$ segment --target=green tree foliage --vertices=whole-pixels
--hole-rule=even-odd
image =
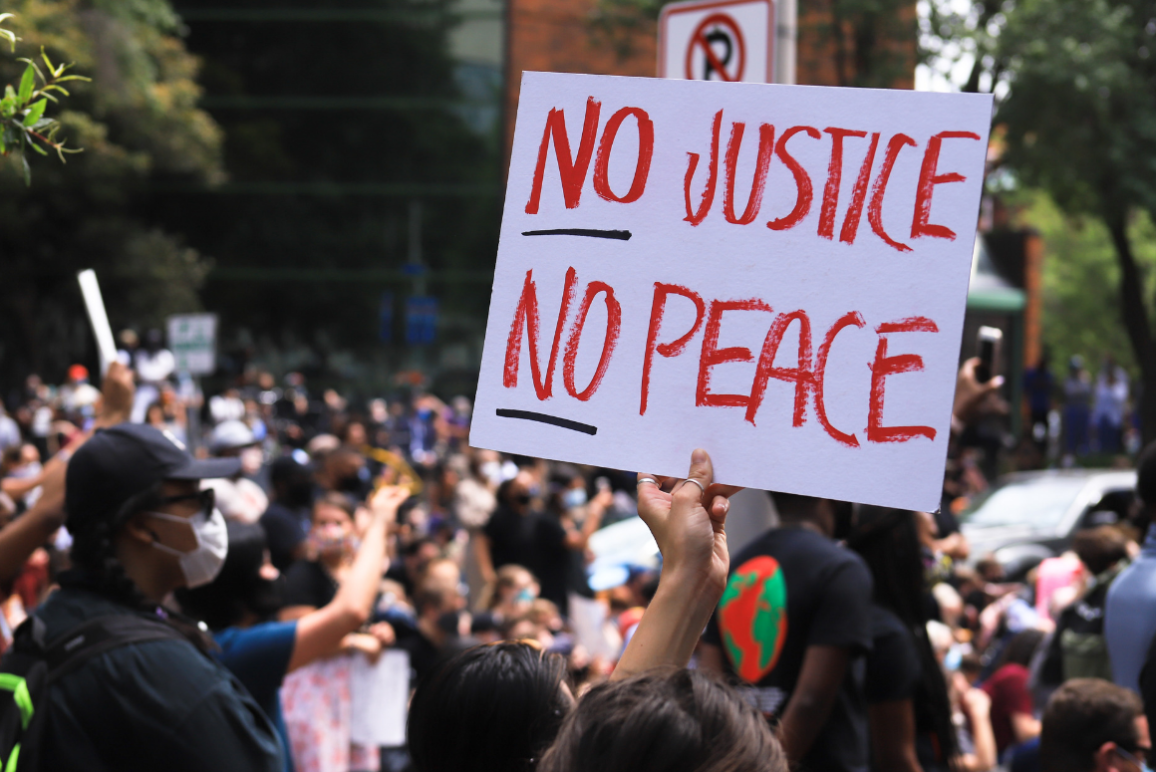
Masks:
[[[1021,0],[1007,13],[994,60],[1005,65],[1009,90],[997,111],[996,122],[1006,126],[1006,162],[1021,182],[1047,191],[1065,214],[1098,219],[1103,224],[1114,248],[1119,274],[1117,301],[1103,308],[1105,314],[1119,313],[1145,386],[1140,407],[1146,442],[1156,438],[1156,340],[1152,325],[1153,309],[1130,227],[1138,212],[1156,213],[1156,56],[1156,13],[1147,0]]]
[[[16,14],[21,50],[44,51],[52,62],[76,62],[76,72],[93,80],[68,83],[69,96],[56,116],[62,136],[86,150],[64,164],[32,161],[37,180],[26,188],[21,160],[16,152],[0,162],[0,327],[0,378],[9,388],[31,371],[56,380],[73,360],[94,363],[95,357],[75,277],[78,270],[91,267],[98,272],[114,329],[127,324],[160,325],[167,314],[198,308],[197,289],[208,268],[208,262],[143,214],[158,185],[182,181],[211,182],[222,178],[220,131],[208,115],[197,108],[196,63],[177,34],[177,20],[165,0],[8,0],[3,9]],[[0,48],[0,81],[19,89],[28,65]]]
[[[0,156],[6,156],[13,152],[18,153],[23,167],[25,185],[31,185],[31,171],[28,159],[29,151],[48,156],[50,150],[54,151],[63,163],[65,153],[77,153],[77,149],[65,148],[65,140],[57,140],[60,122],[46,114],[49,101],[58,102],[57,95],[68,96],[69,92],[61,83],[72,81],[88,81],[84,76],[63,74],[71,65],[54,64],[42,50],[43,71],[34,60],[21,59],[26,65],[18,89],[8,84],[0,101]]]
[[[1070,216],[1058,208],[1045,193],[1037,191],[1027,191],[1015,196],[1022,207],[1019,219],[1022,223],[1038,230],[1044,240],[1046,257],[1043,264],[1043,294],[1044,306],[1043,343],[1050,352],[1054,368],[1060,373],[1071,355],[1082,355],[1094,373],[1104,355],[1110,354],[1136,378],[1140,374],[1129,340],[1118,313],[1120,269],[1111,238],[1102,220],[1094,217]],[[1156,227],[1146,213],[1138,213],[1129,225],[1129,237],[1135,246],[1136,256],[1145,273],[1145,293],[1156,292]]]

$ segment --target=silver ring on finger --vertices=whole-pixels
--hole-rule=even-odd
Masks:
[[[699,487],[702,495],[705,495],[705,486],[698,481],[692,478],[687,478],[682,482],[687,483],[692,483]]]
[[[640,477],[637,481],[636,485],[640,485],[644,483],[649,483],[654,484],[657,488],[659,485],[657,480],[651,477]]]

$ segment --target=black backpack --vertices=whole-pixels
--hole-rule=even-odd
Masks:
[[[46,642],[46,626],[37,616],[31,616],[16,629],[12,646],[0,661],[0,772],[34,772],[38,767],[38,753],[46,719],[45,705],[51,683],[100,654],[120,646],[148,641],[173,639],[188,640],[179,630],[159,620],[155,621],[136,615],[125,614],[99,617],[82,624],[51,642]]]

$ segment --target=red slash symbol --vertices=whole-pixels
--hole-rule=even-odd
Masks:
[[[733,18],[723,13],[715,13],[702,20],[695,30],[687,50],[685,66],[687,79],[711,80],[711,72],[717,73],[720,79],[727,82],[735,82],[741,80],[745,66],[745,44],[740,28]],[[705,59],[701,77],[695,77],[692,67],[695,51],[701,48]],[[715,42],[724,43],[726,51],[721,60],[712,47]],[[732,72],[727,69],[732,62],[736,62]]]

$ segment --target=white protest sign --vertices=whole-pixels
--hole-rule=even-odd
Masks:
[[[351,738],[353,742],[371,747],[397,747],[404,746],[410,682],[410,660],[407,652],[395,649],[386,649],[372,665],[364,656],[356,656],[353,661],[350,683],[351,689]]]
[[[658,76],[662,78],[733,82],[770,83],[773,79],[774,6],[770,0],[690,0],[664,5],[659,20]]]
[[[476,447],[665,475],[684,475],[695,446],[711,452],[717,482],[930,511],[939,503],[991,112],[990,96],[525,73],[523,80],[471,439]]]
[[[100,363],[101,377],[107,372],[109,364],[117,359],[117,350],[95,272],[91,268],[78,273],[78,281],[97,345]]]
[[[167,319],[168,345],[174,356],[176,364],[175,370],[193,375],[210,375],[217,369],[215,356],[216,344],[217,318],[215,314],[188,314],[171,316]]]

